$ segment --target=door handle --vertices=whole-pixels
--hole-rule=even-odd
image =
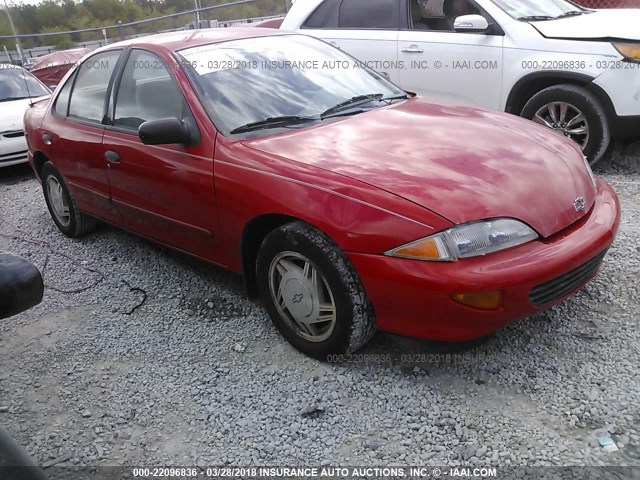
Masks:
[[[106,160],[110,163],[120,163],[121,159],[120,155],[118,153],[111,150],[107,150],[104,155]]]
[[[405,53],[423,53],[423,49],[422,49],[415,47],[406,47],[408,48],[403,48],[401,51]]]
[[[332,41],[328,43],[332,44],[331,45],[339,49],[341,49],[341,48],[336,42]]]
[[[47,133],[46,133],[42,135],[43,142],[47,145],[51,145],[52,143],[52,136]]]

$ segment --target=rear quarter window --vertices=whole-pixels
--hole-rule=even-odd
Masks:
[[[69,103],[71,88],[73,84],[75,77],[75,72],[68,79],[62,87],[61,87],[55,102],[53,110],[56,116],[62,117],[66,117],[68,113]]]
[[[326,0],[319,5],[311,15],[310,15],[302,26],[302,28],[319,29],[334,29],[338,27],[338,14],[341,2],[341,0]]]

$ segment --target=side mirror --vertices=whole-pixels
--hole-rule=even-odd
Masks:
[[[454,22],[454,31],[473,32],[479,32],[486,31],[489,27],[488,21],[482,16],[477,14],[470,15],[466,15],[462,16],[456,18]]]
[[[139,128],[139,139],[146,145],[179,144],[192,144],[192,137],[188,125],[184,122],[174,117],[150,121],[142,123]]]
[[[44,289],[43,279],[38,269],[30,262],[19,257],[4,253],[0,253],[0,319],[9,317],[29,309],[38,304],[42,301]]]

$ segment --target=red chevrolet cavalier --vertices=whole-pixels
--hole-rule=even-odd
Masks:
[[[534,123],[502,113],[430,103],[405,92],[339,50],[310,37],[253,28],[181,32],[141,38],[100,49],[69,73],[50,101],[34,105],[25,116],[30,162],[41,182],[52,218],[62,232],[72,238],[88,232],[99,219],[244,275],[249,294],[259,295],[276,327],[297,349],[316,357],[357,350],[378,330],[431,339],[462,340],[483,336],[508,323],[547,308],[575,293],[596,274],[619,225],[619,204],[615,193],[604,181],[595,178],[576,145]]]

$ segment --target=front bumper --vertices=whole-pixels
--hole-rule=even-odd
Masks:
[[[485,256],[465,259],[452,263],[425,262],[371,254],[349,253],[349,257],[359,274],[375,309],[378,328],[383,331],[420,338],[449,341],[462,341],[484,336],[509,323],[546,309],[570,296],[585,285],[597,272],[599,264],[590,271],[584,271],[584,264],[604,253],[614,240],[620,222],[620,207],[615,191],[602,180],[598,179],[596,203],[589,214],[573,225],[551,237]],[[575,287],[542,306],[534,305],[530,297],[532,290],[581,268],[587,275]],[[502,306],[496,310],[480,310],[463,305],[453,300],[450,295],[459,292],[483,292],[501,289],[503,296]]]
[[[5,132],[0,135],[0,168],[27,162],[29,157],[27,155],[28,151],[26,140],[22,132]]]
[[[616,117],[629,117],[640,116],[640,64],[624,62],[618,62],[614,64],[620,68],[612,68],[605,71],[594,79],[593,83],[602,89],[609,97],[612,103]],[[611,132],[615,135],[615,130]]]

